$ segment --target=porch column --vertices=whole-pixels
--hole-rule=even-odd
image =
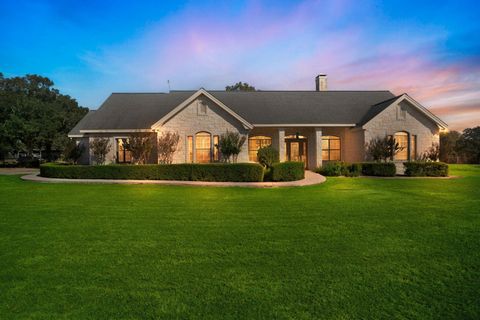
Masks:
[[[283,128],[279,128],[278,131],[278,144],[277,149],[279,152],[279,158],[280,162],[282,162],[286,161],[285,156],[286,152],[285,147],[285,129]]]
[[[314,137],[315,135],[315,154],[316,162],[315,160],[316,167],[318,167],[322,166],[322,129],[320,128],[315,128]]]

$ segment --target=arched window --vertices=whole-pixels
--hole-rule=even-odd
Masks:
[[[341,144],[340,137],[336,136],[322,136],[322,160],[325,161],[340,161],[341,159]]]
[[[257,153],[259,149],[266,146],[270,146],[272,143],[272,138],[267,136],[254,136],[249,138],[248,142],[248,146],[249,160],[254,162],[258,161],[257,157]]]
[[[406,132],[396,132],[394,136],[395,142],[398,143],[398,144],[401,149],[394,157],[395,160],[404,160],[404,161],[408,160],[409,149],[408,146],[408,133]]]
[[[207,132],[198,132],[195,137],[195,146],[196,162],[199,163],[209,163],[211,160],[211,134]]]

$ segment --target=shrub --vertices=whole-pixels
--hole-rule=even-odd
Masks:
[[[227,132],[221,135],[220,135],[219,139],[218,148],[222,156],[222,160],[226,162],[231,162],[236,163],[238,155],[241,151],[244,144],[246,140],[246,136],[241,135],[237,132],[232,132],[227,130]]]
[[[124,139],[123,144],[125,149],[131,151],[131,160],[133,164],[146,164],[155,146],[156,142],[155,136],[150,133],[145,133],[139,132],[130,135],[128,139]]]
[[[440,149],[439,144],[435,143],[431,143],[433,144],[422,154],[421,159],[421,160],[426,161],[436,161],[439,159],[440,153]]]
[[[360,163],[356,163],[336,162],[328,162],[326,163],[315,171],[325,176],[339,176],[356,177],[361,174],[362,167]]]
[[[279,161],[279,152],[272,146],[267,146],[259,149],[257,153],[257,158],[260,164],[267,168],[271,168],[273,164],[278,163]]]
[[[366,152],[367,156],[370,160],[379,161],[386,161],[393,158],[397,153],[403,150],[403,147],[401,147],[392,136],[386,136],[383,138],[378,137],[373,139],[365,145]]]
[[[361,164],[362,170],[362,174],[368,176],[395,176],[396,172],[396,167],[394,163],[392,162],[369,162],[367,163],[363,163]]]
[[[271,171],[272,181],[291,181],[300,180],[304,178],[304,162],[282,162],[278,163],[272,165]]]
[[[74,164],[76,164],[81,157],[82,155],[85,151],[85,147],[76,141],[72,139],[70,139],[66,144],[63,153],[63,159],[68,162],[70,162]]]
[[[106,156],[110,150],[111,148],[110,140],[107,138],[94,138],[90,143],[90,147],[96,164],[104,165],[102,164],[104,164],[106,160]]]
[[[173,161],[173,156],[177,149],[180,137],[177,132],[163,132],[158,139],[157,149],[159,162],[162,164],[171,164]]]
[[[118,165],[114,164],[110,165],[63,165],[50,163],[41,165],[40,170],[40,175],[44,177],[78,179],[124,179],[143,180],[147,179],[156,180],[172,180],[195,181],[223,181],[246,182],[258,182],[263,181],[263,169],[262,165],[251,163],[227,164],[214,163],[210,164],[171,164],[149,165]]]
[[[449,169],[448,164],[441,162],[422,162],[404,162],[405,172],[405,176],[423,176],[440,177],[444,177],[448,176]]]

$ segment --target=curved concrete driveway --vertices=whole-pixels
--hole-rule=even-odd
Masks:
[[[279,187],[305,186],[323,183],[326,179],[324,176],[310,171],[305,171],[305,178],[297,181],[283,182],[215,182],[193,181],[154,180],[124,180],[102,179],[69,179],[49,178],[41,177],[36,174],[30,174],[20,177],[24,180],[48,183],[83,183],[92,184],[90,183],[99,184],[146,184],[169,185],[201,186],[230,187],[252,187],[256,188]]]

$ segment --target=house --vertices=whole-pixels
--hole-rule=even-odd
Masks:
[[[245,92],[209,91],[202,89],[195,91],[173,91],[169,93],[112,93],[98,110],[89,112],[69,133],[69,137],[76,139],[87,148],[80,162],[86,164],[92,162],[88,146],[92,138],[99,137],[108,137],[113,147],[107,157],[107,163],[128,163],[130,159],[129,151],[123,148],[123,142],[134,132],[148,132],[155,136],[167,131],[180,133],[180,140],[178,149],[174,156],[174,163],[193,162],[197,164],[219,160],[219,153],[216,146],[220,135],[228,130],[237,132],[248,137],[247,142],[238,157],[239,162],[256,161],[257,150],[262,146],[273,145],[279,152],[281,161],[304,161],[307,168],[313,169],[326,161],[338,161],[357,162],[365,160],[365,144],[377,137],[393,136],[403,148],[395,157],[396,162],[415,159],[435,143],[439,143],[439,132],[446,130],[448,125],[407,94],[396,96],[389,91],[327,91],[327,75],[318,75],[316,79],[316,91],[267,91]],[[149,162],[158,163],[157,156],[154,151]]]

